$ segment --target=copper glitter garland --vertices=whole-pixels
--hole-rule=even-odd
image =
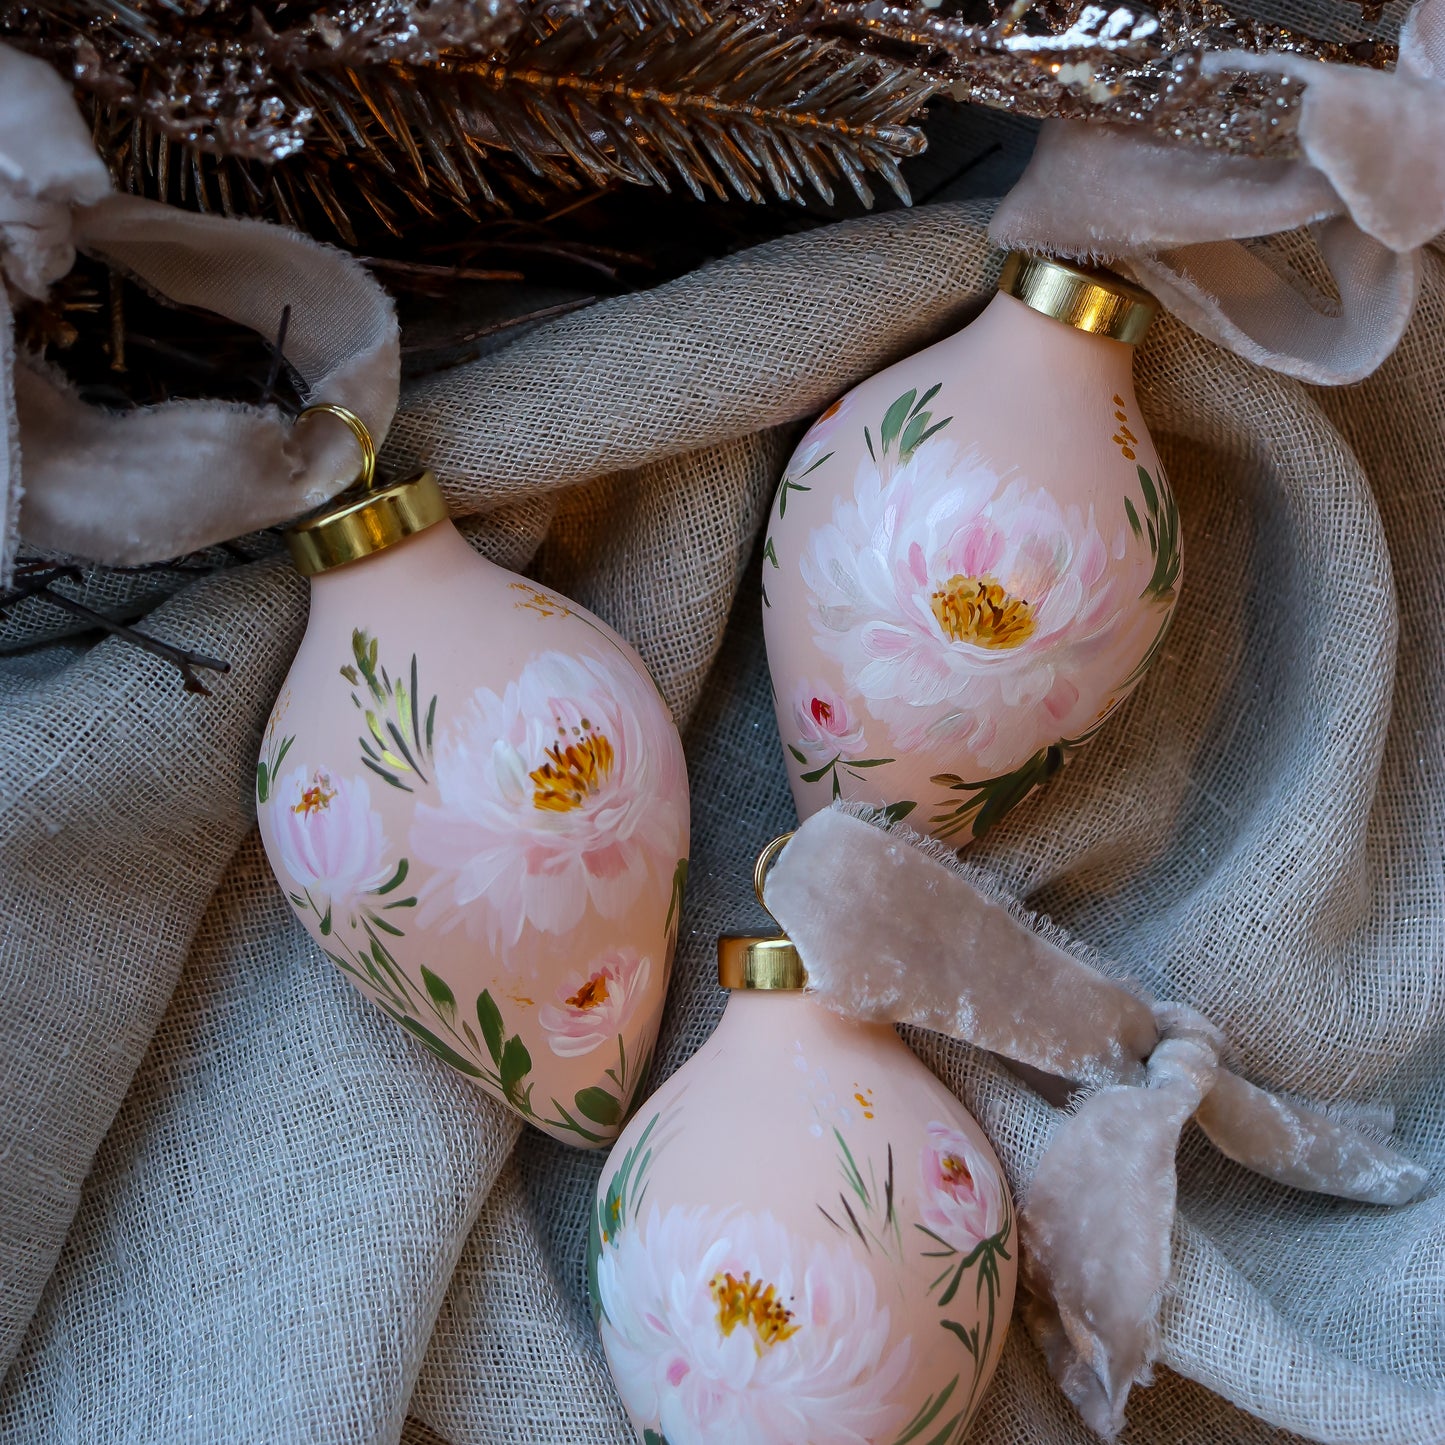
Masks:
[[[896,161],[922,146],[913,122],[933,92],[1035,118],[1062,117],[1143,127],[1162,137],[1256,156],[1292,154],[1300,83],[1269,74],[1202,75],[1201,57],[1220,50],[1281,51],[1342,64],[1390,68],[1396,49],[1366,32],[1378,13],[1341,1],[1330,27],[1359,37],[1335,42],[1239,16],[1217,0],[1187,0],[1158,7],[1065,0],[946,0],[939,11],[866,0],[736,0],[705,11],[696,0],[360,0],[320,5],[271,0],[0,0],[0,34],[68,71],[92,111],[97,141],[122,186],[196,207],[267,214],[353,243],[357,216],[391,230],[453,210],[475,215],[624,180],[758,199],[832,195],[837,181],[866,197],[868,171],[904,192]]]

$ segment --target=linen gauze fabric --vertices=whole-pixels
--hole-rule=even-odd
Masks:
[[[1313,61],[1287,52],[1215,51],[1201,61],[1205,76],[1263,74],[1287,77],[1303,87],[1297,128],[1298,158],[1261,158],[1173,145],[1137,129],[1059,121],[1045,124],[1033,159],[994,217],[993,238],[1002,245],[1120,261],[1179,318],[1251,361],[1319,385],[1356,382],[1374,371],[1397,344],[1411,314],[1420,278],[1419,249],[1445,227],[1445,0],[1419,0],[1400,27],[1398,65],[1390,72]],[[1246,243],[1251,238],[1314,225],[1326,274],[1314,276]]]
[[[396,406],[400,363],[397,321],[390,299],[356,260],[280,226],[200,214],[110,191],[109,179],[67,85],[46,63],[0,43],[0,511],[0,586],[9,582],[19,537],[34,546],[121,566],[160,561],[287,520],[342,490],[360,470],[357,441],[334,420],[296,427],[277,408],[216,401],[176,401],[115,414],[86,403],[54,369],[16,349],[9,294],[38,300],[73,266],[77,250],[102,259],[165,298],[215,312],[274,339],[285,325],[284,354],[310,390],[311,402],[344,405],[384,433]]]
[[[50,639],[0,661],[6,756],[0,838],[9,920],[0,948],[0,1352],[0,1443],[173,1442],[621,1445],[633,1438],[609,1384],[585,1298],[585,1220],[602,1161],[522,1130],[365,1002],[309,943],[263,862],[250,803],[260,733],[305,622],[305,585],[278,559],[202,579],[149,614],[156,634],[232,660],[209,700],[185,694],[165,663],[117,643]],[[1141,400],[1180,502],[1190,572],[1163,655],[1124,710],[1076,762],[967,855],[1007,892],[1128,973],[1152,996],[1196,1009],[1226,1036],[1238,1077],[1379,1133],[1437,1179],[1445,1154],[1445,512],[1445,256],[1423,251],[1419,310],[1397,353],[1362,386],[1323,391],[1257,368],[1164,316],[1137,358]],[[694,809],[692,873],[657,1067],[661,1079],[699,1046],[719,1017],[715,935],[765,926],[750,889],[757,848],[794,824],[760,635],[759,534],[798,425],[858,380],[967,321],[998,275],[983,205],[937,204],[812,230],[729,258],[673,283],[550,322],[482,360],[409,386],[388,444],[394,467],[431,461],[477,546],[593,607],[638,645],[686,733]],[[1302,1192],[1244,1169],[1186,1125],[1155,1383],[1130,1397],[1127,1445],[1415,1444],[1445,1437],[1445,1209],[1435,1188],[1396,1208]],[[1021,1199],[1067,1113],[987,1052],[917,1030],[908,1039],[987,1128]],[[1017,1320],[972,1438],[982,1445],[1087,1445],[1093,1438]],[[1309,244],[1289,237],[1281,258],[1308,269]],[[438,627],[483,628],[487,619],[438,617]],[[839,881],[860,904],[868,879]]]

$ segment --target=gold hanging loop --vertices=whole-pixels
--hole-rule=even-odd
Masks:
[[[358,415],[341,405],[332,403],[319,403],[308,406],[298,414],[297,423],[319,414],[328,414],[335,417],[345,424],[360,445],[362,456],[361,468],[352,486],[359,485],[363,490],[370,491],[374,485],[376,466],[376,448],[370,432]]]
[[[771,840],[759,854],[755,864],[754,879],[755,893],[758,901],[770,917],[774,917],[767,907],[764,896],[764,887],[767,874],[771,866],[795,834],[789,831]]]

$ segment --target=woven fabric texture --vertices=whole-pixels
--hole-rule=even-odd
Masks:
[[[592,1330],[583,1288],[586,1203],[603,1162],[522,1130],[367,1005],[308,943],[264,865],[249,802],[260,730],[305,622],[305,586],[274,560],[193,584],[149,615],[154,631],[233,661],[209,700],[186,695],[165,663],[116,643],[53,642],[0,662],[0,884],[9,903],[0,969],[0,1441],[7,1445],[408,1441],[408,1445],[622,1445],[630,1438]],[[1120,719],[1042,796],[1022,808],[975,853],[1026,901],[1134,972],[1156,996],[1189,1002],[1224,1028],[1249,1079],[1373,1121],[1433,1172],[1445,1168],[1445,329],[1445,261],[1427,252],[1421,309],[1399,352],[1372,381],[1329,394],[1262,372],[1163,319],[1139,355],[1140,394],[1181,503],[1189,572],[1167,651]],[[997,273],[980,205],[937,205],[807,232],[545,327],[490,357],[415,386],[393,432],[393,461],[430,460],[480,548],[577,596],[636,642],[686,731],[693,797],[693,867],[656,1078],[689,1057],[718,1019],[713,939],[760,922],[749,876],[757,846],[795,821],[773,723],[756,584],[758,530],[797,423],[853,382],[965,320]],[[1445,1206],[1436,1192],[1394,1212],[1298,1194],[1237,1169],[1190,1130],[1181,1157],[1181,1206],[1158,1382],[1132,1397],[1127,1445],[1416,1445],[1445,1438]],[[933,1035],[909,1040],[978,1115],[1021,1191],[1060,1116],[995,1060]],[[1083,1445],[1089,1438],[1017,1327],[973,1437],[980,1445]]]

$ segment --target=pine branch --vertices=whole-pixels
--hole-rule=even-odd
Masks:
[[[1203,77],[1199,61],[1207,52],[1232,49],[1254,52],[1279,50],[1337,64],[1384,68],[1395,62],[1396,47],[1367,34],[1349,43],[1322,40],[1298,30],[1258,21],[1215,0],[1176,0],[1155,6],[1130,0],[1101,5],[1082,0],[989,0],[990,19],[982,23],[880,0],[790,0],[804,6],[797,23],[807,29],[842,38],[916,68],[946,85],[953,96],[1036,118],[1067,118],[1146,126],[1169,136],[1252,154],[1286,154],[1294,150],[1300,84],[1284,77],[1242,73]],[[1379,18],[1370,0],[1357,0],[1366,26]]]
[[[922,135],[909,126],[936,87],[916,73],[845,42],[765,19],[711,18],[695,0],[544,0],[526,12],[517,0],[373,0],[311,14],[303,24],[273,28],[277,16],[298,10],[275,2],[254,13],[237,0],[191,0],[184,24],[165,7],[180,0],[132,0],[118,8],[102,0],[0,0],[0,34],[72,68],[90,102],[98,142],[123,186],[199,208],[265,214],[357,244],[359,229],[377,224],[397,234],[412,220],[483,212],[622,182],[753,200],[832,198],[840,183],[871,202],[870,174],[907,196],[897,160],[923,149]],[[411,36],[395,17],[425,14],[428,23]],[[490,25],[466,31],[462,18],[486,10]]]

